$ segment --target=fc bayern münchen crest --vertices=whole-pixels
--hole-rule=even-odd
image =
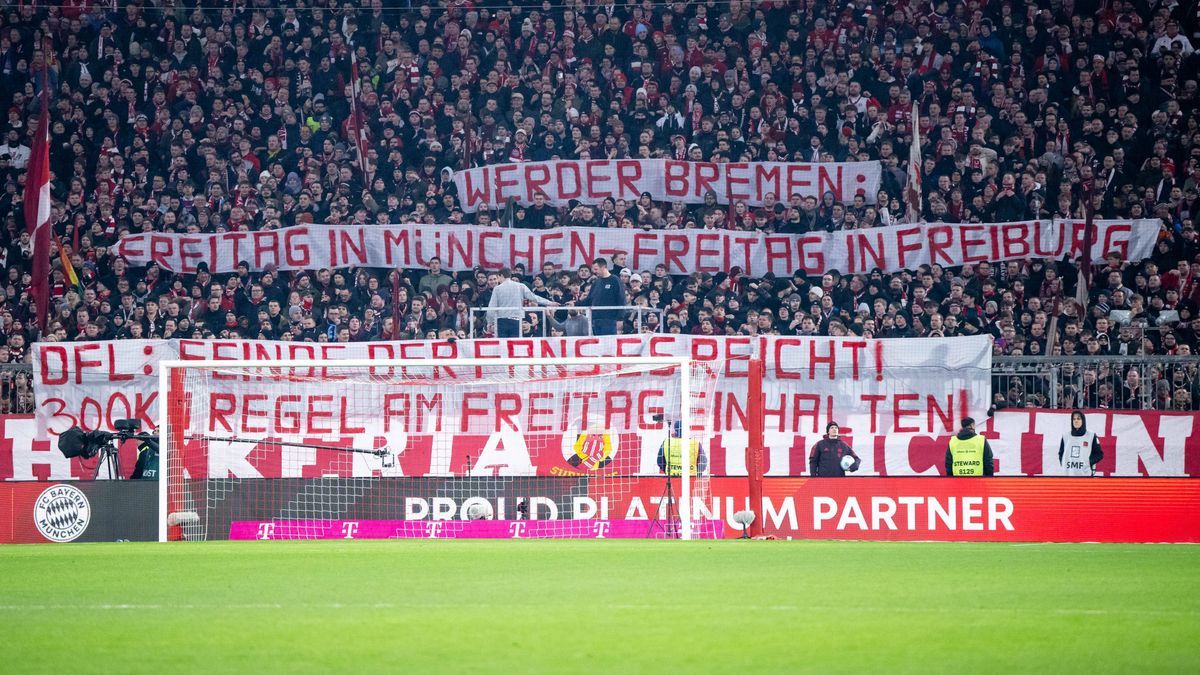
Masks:
[[[58,484],[44,490],[35,502],[34,519],[38,531],[49,540],[57,542],[69,542],[80,536],[87,528],[91,514],[89,502],[82,491],[72,485]]]

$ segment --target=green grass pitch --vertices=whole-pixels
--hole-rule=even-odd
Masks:
[[[1200,665],[1200,548],[1189,546],[1050,545],[810,542],[626,542],[570,541],[253,542],[188,544],[98,544],[0,547],[0,672],[436,672],[955,672],[1196,672]]]

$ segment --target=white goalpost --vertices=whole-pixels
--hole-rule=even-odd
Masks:
[[[410,538],[716,538],[724,533],[719,520],[696,519],[693,504],[709,499],[708,451],[712,430],[711,402],[721,364],[663,357],[223,361],[168,360],[159,364],[159,431],[160,435],[159,540]]]

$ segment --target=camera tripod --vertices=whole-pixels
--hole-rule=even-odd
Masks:
[[[122,441],[115,438],[108,443],[101,447],[98,453],[98,460],[92,478],[94,480],[98,479],[103,468],[107,468],[109,479],[116,480],[125,480],[120,468],[119,446]]]
[[[647,538],[655,538],[656,532],[662,532],[663,538],[676,539],[681,537],[681,529],[678,520],[678,507],[673,487],[672,477],[669,473],[664,477],[665,483],[660,503],[660,510],[665,503],[665,523],[656,517],[652,519],[647,534]]]

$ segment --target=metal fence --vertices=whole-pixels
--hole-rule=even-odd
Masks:
[[[993,404],[997,408],[1039,408],[1068,409],[1078,407],[1123,410],[1200,410],[1200,356],[1178,357],[1156,356],[1047,356],[1023,357],[994,357],[992,373]],[[34,407],[31,365],[25,364],[0,364],[0,414],[33,413]]]
[[[34,401],[32,379],[32,367],[27,364],[0,364],[0,414],[28,414],[34,412]]]
[[[491,320],[487,313],[496,309],[522,309],[525,313],[525,322],[530,324],[529,329],[535,336],[548,337],[553,329],[561,330],[566,337],[590,336],[594,333],[591,318],[593,311],[618,311],[634,333],[651,332],[660,332],[664,331],[663,310],[659,308],[632,305],[628,306],[559,306],[555,307],[525,306],[518,308],[471,307],[470,338],[481,337],[487,333]]]
[[[1098,356],[996,357],[993,362],[992,379],[993,403],[997,408],[1103,408],[1121,410],[1196,410],[1200,401],[1200,357],[1136,356]]]

